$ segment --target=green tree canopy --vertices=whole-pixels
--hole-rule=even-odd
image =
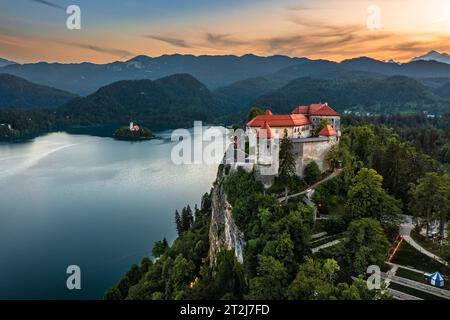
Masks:
[[[367,217],[376,219],[384,223],[394,225],[399,223],[399,216],[401,213],[401,203],[397,200],[385,192],[382,187],[383,177],[376,172],[374,169],[362,168],[357,174],[353,180],[353,183],[348,190],[346,206],[346,211],[353,219],[358,218]]]
[[[362,218],[364,219],[355,220],[351,222],[346,232],[343,248],[346,263],[349,267],[349,271],[357,275],[364,274],[370,265],[376,265],[380,266],[384,263],[389,243],[379,221],[369,218]]]
[[[265,114],[265,111],[258,107],[254,106],[249,110],[247,118],[247,122],[251,121],[252,119],[258,115],[262,115]]]
[[[122,297],[120,291],[115,287],[111,288],[109,288],[105,293],[103,297],[104,300],[122,300]]]
[[[361,161],[365,164],[363,165],[370,167],[372,164],[372,160],[374,152],[374,147],[376,144],[376,137],[373,130],[370,126],[359,126],[355,127],[352,127],[343,131],[348,138],[343,141],[348,141],[349,145],[348,146],[350,151]]]
[[[432,218],[437,218],[440,220],[441,234],[444,234],[444,226],[449,217],[450,205],[450,184],[448,175],[441,176],[434,172],[428,172],[423,178],[419,179],[417,185],[411,187],[411,201],[410,206],[411,210],[415,215],[417,217],[425,218],[427,225],[427,231],[428,233],[429,224]]]
[[[280,143],[279,158],[278,178],[281,183],[285,188],[285,198],[287,203],[288,189],[293,180],[296,173],[296,162],[293,153],[293,145],[291,140],[288,136],[285,130],[284,135]]]
[[[276,259],[270,256],[259,255],[258,258],[257,277],[250,279],[249,289],[249,293],[246,297],[247,299],[256,300],[280,300],[285,298],[288,275],[286,269],[282,263]]]
[[[308,165],[306,165],[303,172],[304,176],[304,180],[305,180],[307,184],[311,185],[318,181],[321,177],[322,173],[318,165],[315,161],[311,161]]]
[[[168,244],[166,239],[165,238],[161,241],[156,241],[153,246],[152,253],[152,255],[156,258],[160,257],[161,255],[165,253],[168,248]]]

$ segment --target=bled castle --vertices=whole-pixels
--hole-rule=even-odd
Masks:
[[[296,171],[298,176],[303,176],[303,171],[306,165],[313,161],[316,162],[321,170],[325,172],[329,168],[326,157],[332,146],[338,143],[341,135],[340,126],[340,115],[326,103],[319,103],[306,106],[299,106],[293,109],[290,114],[274,114],[268,109],[265,114],[256,116],[247,123],[246,132],[247,136],[251,134],[256,136],[258,140],[266,138],[268,149],[274,137],[282,138],[286,132],[293,144],[293,153],[296,160]],[[269,165],[260,155],[262,150],[258,150],[257,153],[256,161],[246,161],[251,163],[247,168],[255,169],[257,173]],[[272,163],[270,165],[273,174],[266,176],[261,179],[267,186],[271,184],[278,171],[278,163]],[[316,134],[317,124],[326,119],[328,123]]]

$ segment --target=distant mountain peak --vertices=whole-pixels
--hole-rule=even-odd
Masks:
[[[384,63],[381,61],[370,57],[364,56],[360,56],[362,57],[357,57],[349,59],[348,59],[341,61],[341,64],[345,65],[345,64],[357,62],[366,63],[366,62],[373,63],[373,62],[378,63]]]
[[[388,60],[383,61],[387,63],[392,63],[400,65],[402,63],[393,59],[390,59]]]
[[[144,55],[139,55],[137,56],[136,56],[127,61],[128,62],[146,62],[152,60],[152,58],[148,56]]]
[[[442,52],[442,53],[435,50],[431,50],[431,51],[421,56],[413,58],[411,61],[434,61],[450,64],[450,55],[446,53]]]
[[[7,59],[0,58],[0,67],[7,66],[7,65],[16,64],[15,62],[7,60]]]

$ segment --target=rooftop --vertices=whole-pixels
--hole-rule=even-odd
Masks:
[[[310,123],[309,119],[303,114],[299,114],[275,115],[270,112],[266,113],[267,114],[257,116],[246,124],[250,127],[260,127],[266,123],[271,127],[291,127],[298,126],[309,125]]]
[[[294,114],[300,114],[310,116],[339,116],[339,114],[326,103],[319,103],[315,104],[312,104],[308,106],[299,106],[293,109],[291,113]]]
[[[336,136],[337,134],[334,128],[329,124],[328,124],[319,132],[319,136]]]
[[[271,139],[272,137],[272,131],[269,124],[268,124],[266,120],[261,126],[257,133],[257,138],[264,138]]]

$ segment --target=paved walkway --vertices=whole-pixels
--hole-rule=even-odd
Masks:
[[[312,185],[306,190],[303,191],[295,194],[289,195],[288,195],[287,199],[293,198],[313,192],[315,188],[319,186],[321,184],[337,176],[341,173],[343,169],[336,169],[328,176]],[[285,197],[281,197],[277,200],[282,201],[286,200],[285,199]]]
[[[428,256],[438,262],[446,266],[448,266],[448,264],[445,260],[434,254],[424,248],[408,235],[409,236],[404,235],[406,236],[403,236],[404,240],[420,252]]]
[[[400,291],[394,289],[388,288],[388,290],[391,294],[394,299],[399,300],[423,300],[422,298],[416,297]]]
[[[410,235],[411,231],[414,229],[414,225],[412,221],[412,217],[410,216],[406,216],[405,214],[405,221],[400,226],[399,234],[403,237],[403,239],[417,250],[423,254],[424,254],[438,262],[444,265],[448,266],[448,263],[443,259],[432,253],[424,248],[413,239]]]
[[[315,253],[321,250],[326,248],[331,247],[340,243],[342,241],[338,239],[333,241],[332,241],[319,246],[314,248],[312,248],[312,253]]]
[[[328,234],[325,230],[324,232],[317,233],[312,235],[311,237],[312,239],[316,239],[326,236]]]
[[[401,277],[396,276],[389,273],[381,273],[381,277],[386,280],[408,287],[427,293],[441,297],[445,299],[450,299],[450,291],[442,289],[426,284],[415,281]]]
[[[396,269],[397,271],[399,267],[400,268],[415,272],[420,274],[424,274],[426,272],[424,271],[413,268],[409,266],[407,266],[396,264],[391,262],[387,262],[385,263],[394,267],[395,266],[398,268]]]

